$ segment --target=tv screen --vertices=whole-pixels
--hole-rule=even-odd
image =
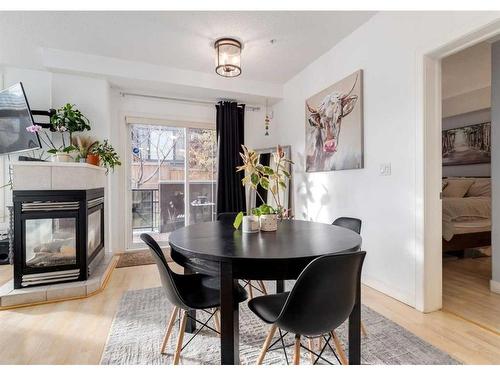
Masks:
[[[0,91],[0,155],[5,154],[17,153],[30,150],[39,149],[41,146],[38,134],[27,131],[27,127],[33,125],[33,120],[23,87],[21,82],[20,82],[4,90]]]

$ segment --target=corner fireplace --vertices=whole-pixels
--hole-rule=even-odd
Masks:
[[[13,192],[14,214],[14,289],[72,281],[86,280],[94,268],[104,256],[104,188],[86,190],[18,190]]]

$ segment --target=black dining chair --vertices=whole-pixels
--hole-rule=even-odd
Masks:
[[[252,280],[242,280],[244,283],[244,287],[247,287],[250,298],[253,298],[254,289],[267,296],[267,290],[265,285],[263,281],[259,280],[254,281],[257,283],[258,287],[252,283]],[[217,214],[217,220],[225,224],[232,225],[238,213],[236,212],[225,212]]]
[[[220,290],[215,286],[220,284],[216,277],[199,274],[180,275],[175,273],[171,270],[159,245],[150,235],[144,233],[139,236],[150,248],[159,271],[162,285],[168,299],[174,306],[161,347],[161,353],[165,355],[165,349],[174,325],[177,320],[177,315],[180,315],[180,319],[179,332],[173,361],[174,365],[179,363],[181,351],[191,342],[201,330],[205,327],[218,334],[220,330],[220,324],[218,320],[218,310],[220,306]],[[201,325],[187,343],[183,345],[184,332],[186,327],[187,319],[192,319]],[[188,310],[201,310],[210,315],[204,323],[189,314]],[[247,299],[247,294],[245,290],[239,286],[237,292],[236,300],[239,304]],[[215,329],[207,325],[214,317]]]
[[[362,222],[361,220],[357,218],[347,217],[338,217],[332,224],[332,225],[339,226],[344,228],[349,229],[357,233],[358,234],[360,234],[361,230]]]
[[[306,349],[312,357],[316,357],[315,364],[320,359],[332,363],[323,357],[324,350],[329,346],[340,364],[347,364],[348,361],[339,339],[334,330],[347,320],[355,304],[357,291],[364,259],[366,253],[361,251],[351,253],[327,255],[318,258],[309,263],[299,276],[290,292],[281,293],[253,298],[248,303],[249,309],[265,322],[272,325],[263,345],[256,364],[261,364],[268,350],[277,343],[281,342],[286,356],[283,338],[289,333],[295,334],[293,364],[299,364],[301,347]],[[314,352],[310,340],[309,347],[302,346],[301,341],[302,335],[310,339],[319,337],[323,339],[325,343],[319,354]],[[277,328],[279,332],[280,338],[270,345]],[[339,355],[339,359],[329,340],[333,341]],[[281,331],[286,331],[284,336]]]
[[[333,225],[349,229],[359,234],[361,233],[362,222],[363,221],[357,218],[347,217],[339,217],[331,224]],[[361,322],[361,329],[362,335],[366,337],[367,333],[365,325]]]

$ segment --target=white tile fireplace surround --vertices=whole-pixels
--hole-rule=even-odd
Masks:
[[[109,254],[105,256],[104,240],[106,236],[104,221],[104,201],[103,190],[106,184],[105,168],[83,163],[39,162],[12,162],[12,175],[14,202],[14,267],[13,278],[0,288],[0,309],[26,304],[41,303],[62,299],[88,296],[102,288],[109,274],[114,267],[117,259]],[[27,261],[28,247],[30,256],[46,254],[39,251],[46,251],[51,258],[68,259],[66,263],[52,263],[44,261],[32,264]],[[98,238],[88,237],[97,229],[86,225],[94,211],[99,212]],[[60,244],[62,240],[58,236],[61,231],[67,235],[74,233],[61,247],[61,255],[54,250],[52,244]],[[34,233],[27,226],[27,222],[43,222],[45,229]],[[72,272],[77,276],[65,277],[58,274]],[[35,280],[37,282],[20,282],[21,277]],[[61,227],[61,221],[70,223],[69,227]],[[46,241],[35,247],[32,241]],[[83,194],[87,200],[75,199]],[[47,230],[47,225],[52,225],[52,229]],[[62,283],[54,283],[54,281],[67,281]],[[28,246],[28,233],[31,239]]]
[[[98,188],[105,186],[106,177],[104,168],[85,163],[61,162],[20,162],[11,162],[13,177],[13,190],[82,190]]]

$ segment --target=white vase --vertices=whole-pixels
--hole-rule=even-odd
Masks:
[[[244,216],[242,222],[242,229],[243,233],[254,233],[259,232],[260,225],[259,223],[259,219],[258,217],[253,215],[248,215],[250,216]]]
[[[73,161],[73,160],[72,156],[67,153],[60,152],[56,152],[52,157],[52,161],[57,162],[69,162]]]
[[[268,214],[266,215],[261,215],[260,218],[260,230],[263,231],[276,231],[278,227],[278,215],[276,214]]]

